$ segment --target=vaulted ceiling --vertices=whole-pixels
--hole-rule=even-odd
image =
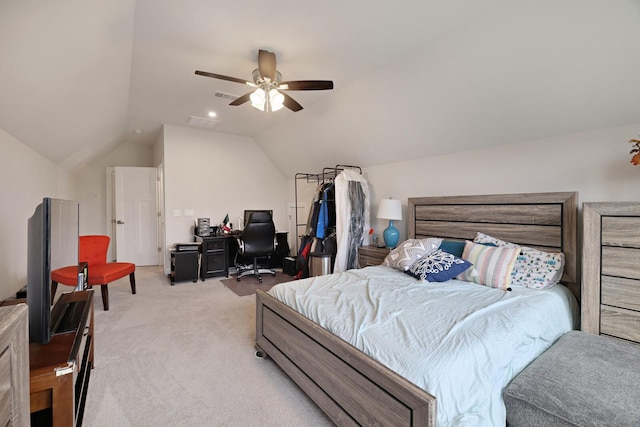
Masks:
[[[394,2],[275,0],[266,4],[248,0],[225,2],[214,0],[92,0],[26,1],[0,2],[0,127],[44,156],[72,171],[123,142],[155,143],[163,124],[189,126],[190,117],[207,119],[209,110],[218,114],[209,130],[252,137],[286,176],[337,164],[373,165],[614,126],[640,122],[640,0],[398,0]],[[246,105],[234,107],[215,93],[242,95],[250,89],[244,85],[194,75],[197,69],[249,80],[256,65],[258,48],[275,51],[284,80],[333,79],[334,91],[289,92],[305,109],[296,113],[285,109],[267,115]]]

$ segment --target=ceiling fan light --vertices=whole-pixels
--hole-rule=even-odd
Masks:
[[[276,111],[282,108],[283,107],[284,99],[284,95],[273,88],[269,93],[269,97],[272,111]]]
[[[259,88],[250,95],[250,99],[253,107],[254,107],[262,111],[266,110],[265,109],[266,98],[264,90],[260,88]]]

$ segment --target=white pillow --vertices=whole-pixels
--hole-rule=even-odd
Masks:
[[[521,252],[516,259],[515,265],[511,274],[511,285],[523,286],[535,289],[546,289],[555,286],[560,280],[562,276],[565,262],[564,254],[561,252],[554,253],[541,251],[536,249],[524,246],[520,246]],[[501,240],[485,234],[478,232],[473,242],[482,243],[493,243],[500,247],[515,247],[515,244]]]
[[[443,239],[435,238],[428,238],[426,239],[409,239],[403,242],[389,253],[381,265],[392,267],[401,271],[405,271],[417,260],[433,252],[438,249]]]

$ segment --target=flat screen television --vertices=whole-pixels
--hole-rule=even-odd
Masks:
[[[78,265],[79,243],[79,202],[49,198],[44,198],[28,221],[27,294],[27,301],[29,309],[29,337],[31,342],[46,344],[51,340],[52,330],[51,308],[56,302],[52,301],[51,288],[51,271],[66,266]]]

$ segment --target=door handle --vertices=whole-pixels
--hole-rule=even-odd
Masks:
[[[124,221],[120,220],[118,220],[117,219],[116,224],[124,224]]]

